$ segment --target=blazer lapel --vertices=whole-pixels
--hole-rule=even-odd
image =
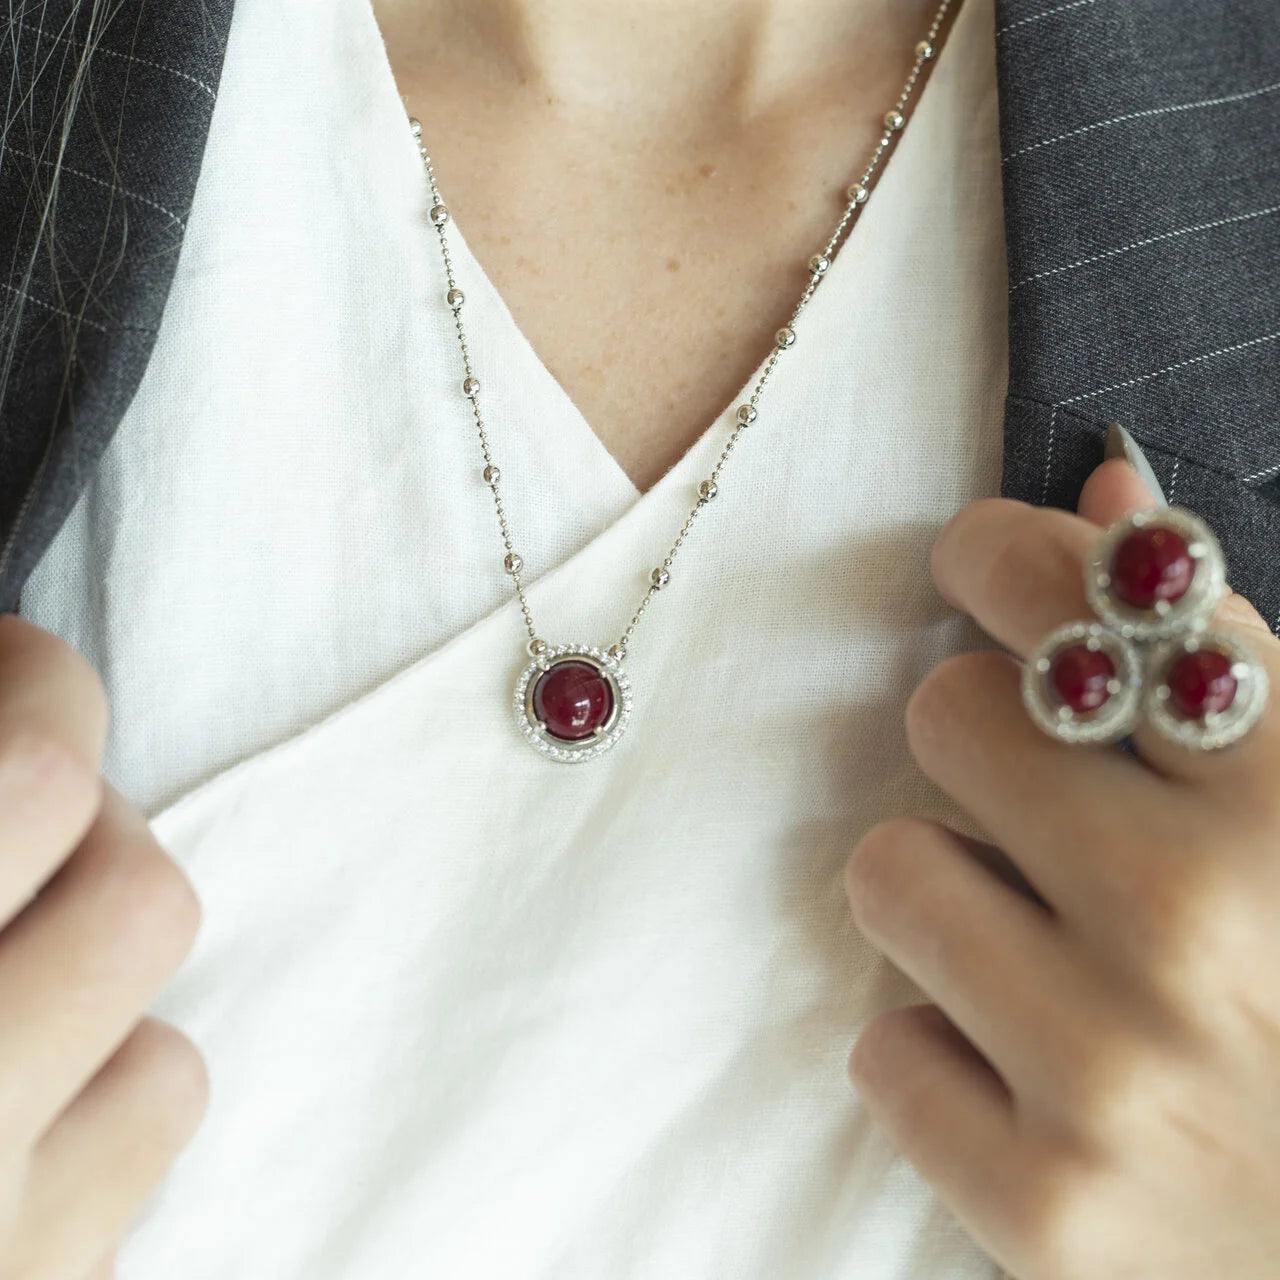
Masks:
[[[1233,581],[1280,625],[1280,439],[1280,289],[1280,29],[1270,0],[997,0],[997,39],[1010,285],[1010,380],[1005,439],[1004,491],[1025,500],[1069,506],[1099,455],[1105,422],[1121,419],[1143,444],[1172,500],[1198,508],[1220,531],[1232,560]],[[112,6],[49,0],[7,19],[0,68],[16,89],[0,140],[0,244],[11,245],[0,332],[0,609],[14,608],[21,583],[67,516],[134,394],[152,349],[190,210],[222,66],[234,0],[180,6],[137,0]]]
[[[1073,505],[1085,475],[1099,461],[1106,422],[1124,421],[1146,450],[1171,501],[1197,509],[1220,532],[1229,555],[1233,581],[1280,630],[1280,293],[1275,284],[1280,257],[1280,28],[1273,0],[997,0],[997,32],[1006,227],[1010,274],[1010,375],[1003,488],[1008,495],[1034,502]]]
[[[21,584],[69,513],[138,386],[153,345],[182,242],[212,113],[234,0],[202,0],[194,5],[144,0],[118,4],[47,0],[39,5],[14,5],[0,22],[0,79],[11,86],[0,142],[0,240],[9,261],[0,297],[0,611],[14,608]]]

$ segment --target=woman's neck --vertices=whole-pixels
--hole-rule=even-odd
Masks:
[[[730,125],[768,114],[832,75],[879,79],[886,64],[896,75],[908,51],[922,35],[938,0],[629,0],[373,0],[388,47],[399,49],[442,47],[468,67],[482,67],[498,94],[515,86],[554,102],[562,110],[608,114],[610,126],[645,131],[713,110]]]
[[[847,185],[866,166],[938,0],[381,0],[373,0],[404,110],[420,119],[451,215],[530,343],[637,488],[645,491],[679,458],[751,376],[804,288],[807,259],[830,235]]]

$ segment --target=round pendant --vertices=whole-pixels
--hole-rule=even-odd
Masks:
[[[619,664],[592,646],[564,645],[547,649],[523,669],[514,689],[514,709],[518,726],[530,745],[548,758],[563,762],[580,762],[594,757],[616,744],[626,729],[632,706],[629,679]]]

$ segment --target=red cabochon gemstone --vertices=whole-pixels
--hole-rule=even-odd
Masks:
[[[1228,656],[1214,650],[1204,649],[1183,655],[1174,662],[1168,673],[1166,682],[1170,690],[1171,701],[1179,713],[1188,719],[1199,719],[1210,713],[1220,713],[1231,706],[1237,693],[1237,678],[1231,673],[1232,662]]]
[[[614,695],[610,681],[588,662],[566,660],[555,664],[539,677],[533,691],[533,711],[552,736],[565,741],[576,742],[590,737],[608,721],[614,707]]]
[[[1121,599],[1135,608],[1151,609],[1161,600],[1172,604],[1186,595],[1195,573],[1196,565],[1183,536],[1172,528],[1150,525],[1130,532],[1116,548],[1110,569],[1114,590]]]
[[[1111,697],[1107,684],[1116,676],[1115,664],[1105,651],[1089,649],[1085,644],[1065,648],[1053,659],[1048,675],[1050,686],[1058,702],[1078,714],[1095,711]]]

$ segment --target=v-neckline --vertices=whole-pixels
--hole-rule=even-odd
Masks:
[[[564,429],[578,434],[609,476],[609,483],[625,492],[635,506],[673,484],[682,481],[695,460],[701,466],[713,436],[729,437],[739,405],[748,400],[773,352],[772,347],[764,352],[746,381],[669,467],[648,489],[640,489],[606,445],[571,395],[540,356],[475,253],[460,222],[451,212],[448,226],[453,256],[466,262],[467,290],[484,292],[495,313],[501,316],[512,338],[523,349],[536,375],[551,389],[552,399],[559,402]],[[406,141],[398,152],[411,167],[424,195],[428,191],[416,147],[411,147],[402,97],[372,0],[349,0],[361,10],[379,57],[377,61],[382,84],[377,97],[395,110],[386,123],[389,129],[402,128]],[[840,292],[842,285],[834,283],[845,273],[855,269],[856,260],[868,250],[867,242],[877,221],[874,217],[865,231],[869,206],[858,214],[836,251],[831,266],[805,308],[810,313],[822,308],[830,295]],[[930,91],[953,42],[955,23],[916,102],[913,114],[918,114],[930,97]],[[910,143],[912,131],[906,130],[881,168],[875,184],[882,185],[897,155]],[[777,382],[785,367],[775,370],[770,381]],[[423,230],[431,229],[424,215]],[[411,181],[405,189],[415,189]]]

